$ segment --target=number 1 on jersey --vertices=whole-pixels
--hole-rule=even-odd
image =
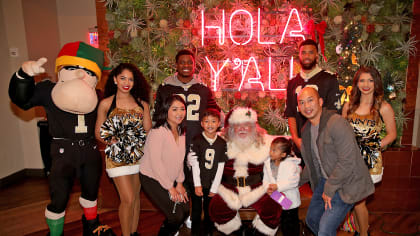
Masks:
[[[87,126],[85,124],[85,119],[84,115],[78,115],[78,122],[76,127],[75,125],[75,133],[87,133]]]

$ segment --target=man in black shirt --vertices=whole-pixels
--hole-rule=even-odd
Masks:
[[[301,128],[307,119],[298,111],[297,94],[305,87],[312,87],[316,89],[324,102],[322,106],[328,109],[339,111],[341,107],[339,99],[339,85],[336,76],[330,72],[321,69],[317,64],[318,54],[317,43],[311,39],[307,39],[299,44],[299,60],[302,68],[301,72],[288,82],[287,91],[287,97],[285,115],[288,119],[289,130],[291,134],[294,143],[299,150],[301,147]],[[295,152],[299,152],[297,149]]]

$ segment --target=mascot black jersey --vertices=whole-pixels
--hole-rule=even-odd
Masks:
[[[96,120],[97,110],[95,110],[87,114],[79,115],[66,112],[58,108],[54,103],[51,96],[51,92],[56,83],[46,80],[36,84],[34,88],[33,96],[24,104],[15,103],[25,110],[35,106],[42,106],[45,108],[49,125],[49,131],[51,135],[56,138],[79,139],[85,139],[94,137],[94,129]],[[32,78],[22,71],[18,71],[20,75],[24,75],[24,80],[17,78],[15,73],[13,76],[10,86],[12,87],[19,86],[19,83],[34,83]],[[10,95],[13,101],[16,96]]]

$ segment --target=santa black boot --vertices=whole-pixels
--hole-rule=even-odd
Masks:
[[[116,236],[112,230],[108,225],[101,225],[99,222],[99,216],[96,217],[96,219],[90,220],[86,220],[85,216],[83,214],[82,218],[83,226],[83,236]]]

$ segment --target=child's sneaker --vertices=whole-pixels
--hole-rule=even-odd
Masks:
[[[190,229],[191,229],[192,221],[191,223],[190,215],[184,222],[185,226]]]

